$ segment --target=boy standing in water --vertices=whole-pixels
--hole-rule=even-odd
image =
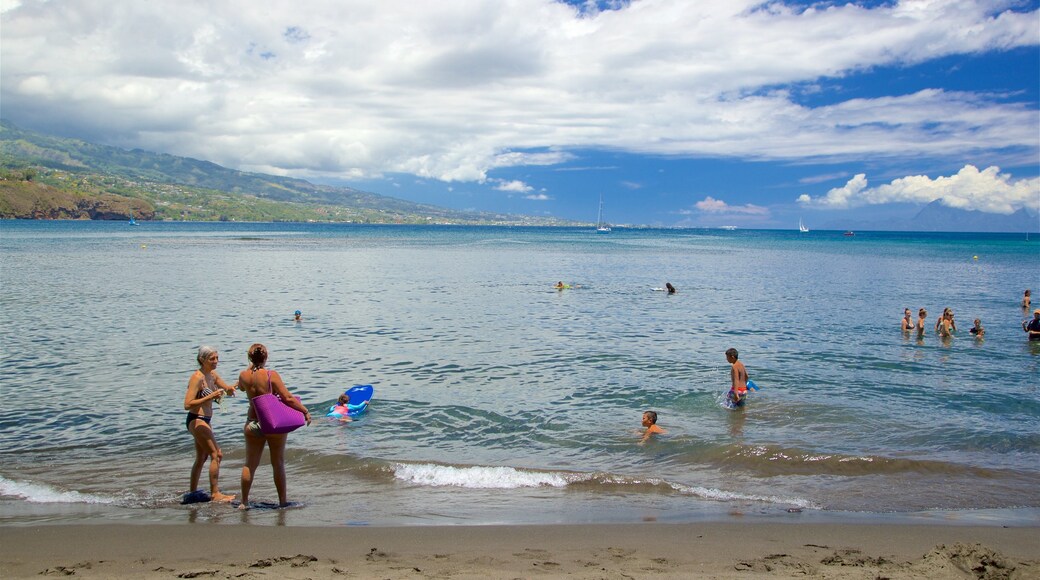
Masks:
[[[725,352],[727,361],[732,365],[731,372],[731,387],[728,396],[734,407],[739,407],[744,405],[746,401],[747,391],[747,373],[744,364],[738,360],[739,355],[737,349],[731,348]]]

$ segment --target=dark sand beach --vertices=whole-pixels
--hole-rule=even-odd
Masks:
[[[750,577],[873,578],[1040,578],[1040,536],[1039,529],[938,525],[747,523],[433,527],[321,527],[119,524],[0,527],[0,578],[74,577],[79,578],[327,578],[332,577],[389,578],[746,578]]]

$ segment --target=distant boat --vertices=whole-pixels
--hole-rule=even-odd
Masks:
[[[842,235],[847,236],[853,236],[856,234],[852,231],[847,231]]]
[[[611,232],[611,228],[602,222],[602,213],[603,203],[602,194],[600,194],[599,209],[597,220],[597,233],[607,233]]]
[[[132,213],[131,211],[129,220],[128,225],[132,226],[136,226],[139,225],[134,218]]]
[[[800,217],[799,222],[799,231],[803,233],[806,233],[810,231],[804,224]]]

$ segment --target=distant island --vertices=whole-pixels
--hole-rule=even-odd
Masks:
[[[128,150],[24,130],[5,120],[0,120],[0,218],[21,219],[169,220],[188,221],[269,221],[409,224],[582,226],[591,224],[553,218],[455,210],[420,204],[350,188],[316,185],[305,180],[232,170],[206,161],[138,150]]]
[[[455,210],[412,202],[355,189],[314,184],[306,180],[233,170],[211,162],[138,150],[128,150],[21,129],[8,121],[0,119],[0,219],[164,220],[168,221],[325,222],[380,224],[516,225],[593,227],[592,223],[547,217]],[[818,229],[869,231],[1040,232],[1040,217],[1023,208],[1008,216],[950,208],[937,199],[906,218],[875,221],[834,220],[818,225]]]
[[[937,199],[926,205],[913,216],[903,219],[874,222],[835,221],[823,225],[823,228],[841,230],[845,229],[885,231],[950,232],[1040,232],[1040,217],[1026,209],[1022,208],[1008,215],[953,208],[943,205],[942,199]]]

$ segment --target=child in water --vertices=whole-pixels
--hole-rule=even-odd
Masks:
[[[985,330],[981,324],[981,320],[977,318],[974,321],[974,326],[968,331],[977,338],[983,337],[985,333]]]
[[[731,348],[725,352],[727,361],[732,365],[731,372],[731,388],[728,394],[728,398],[734,407],[739,407],[745,404],[748,390],[747,383],[748,378],[745,366],[738,359],[739,355],[737,349]]]
[[[652,411],[645,411],[642,416],[642,424],[646,429],[640,441],[640,445],[644,443],[654,434],[663,434],[666,432],[656,424],[658,417],[656,412]]]
[[[349,401],[349,396],[345,394],[341,394],[338,398],[336,404],[330,410],[328,416],[331,417],[337,418],[342,422],[348,422],[352,421],[349,415],[349,409],[348,405]]]

